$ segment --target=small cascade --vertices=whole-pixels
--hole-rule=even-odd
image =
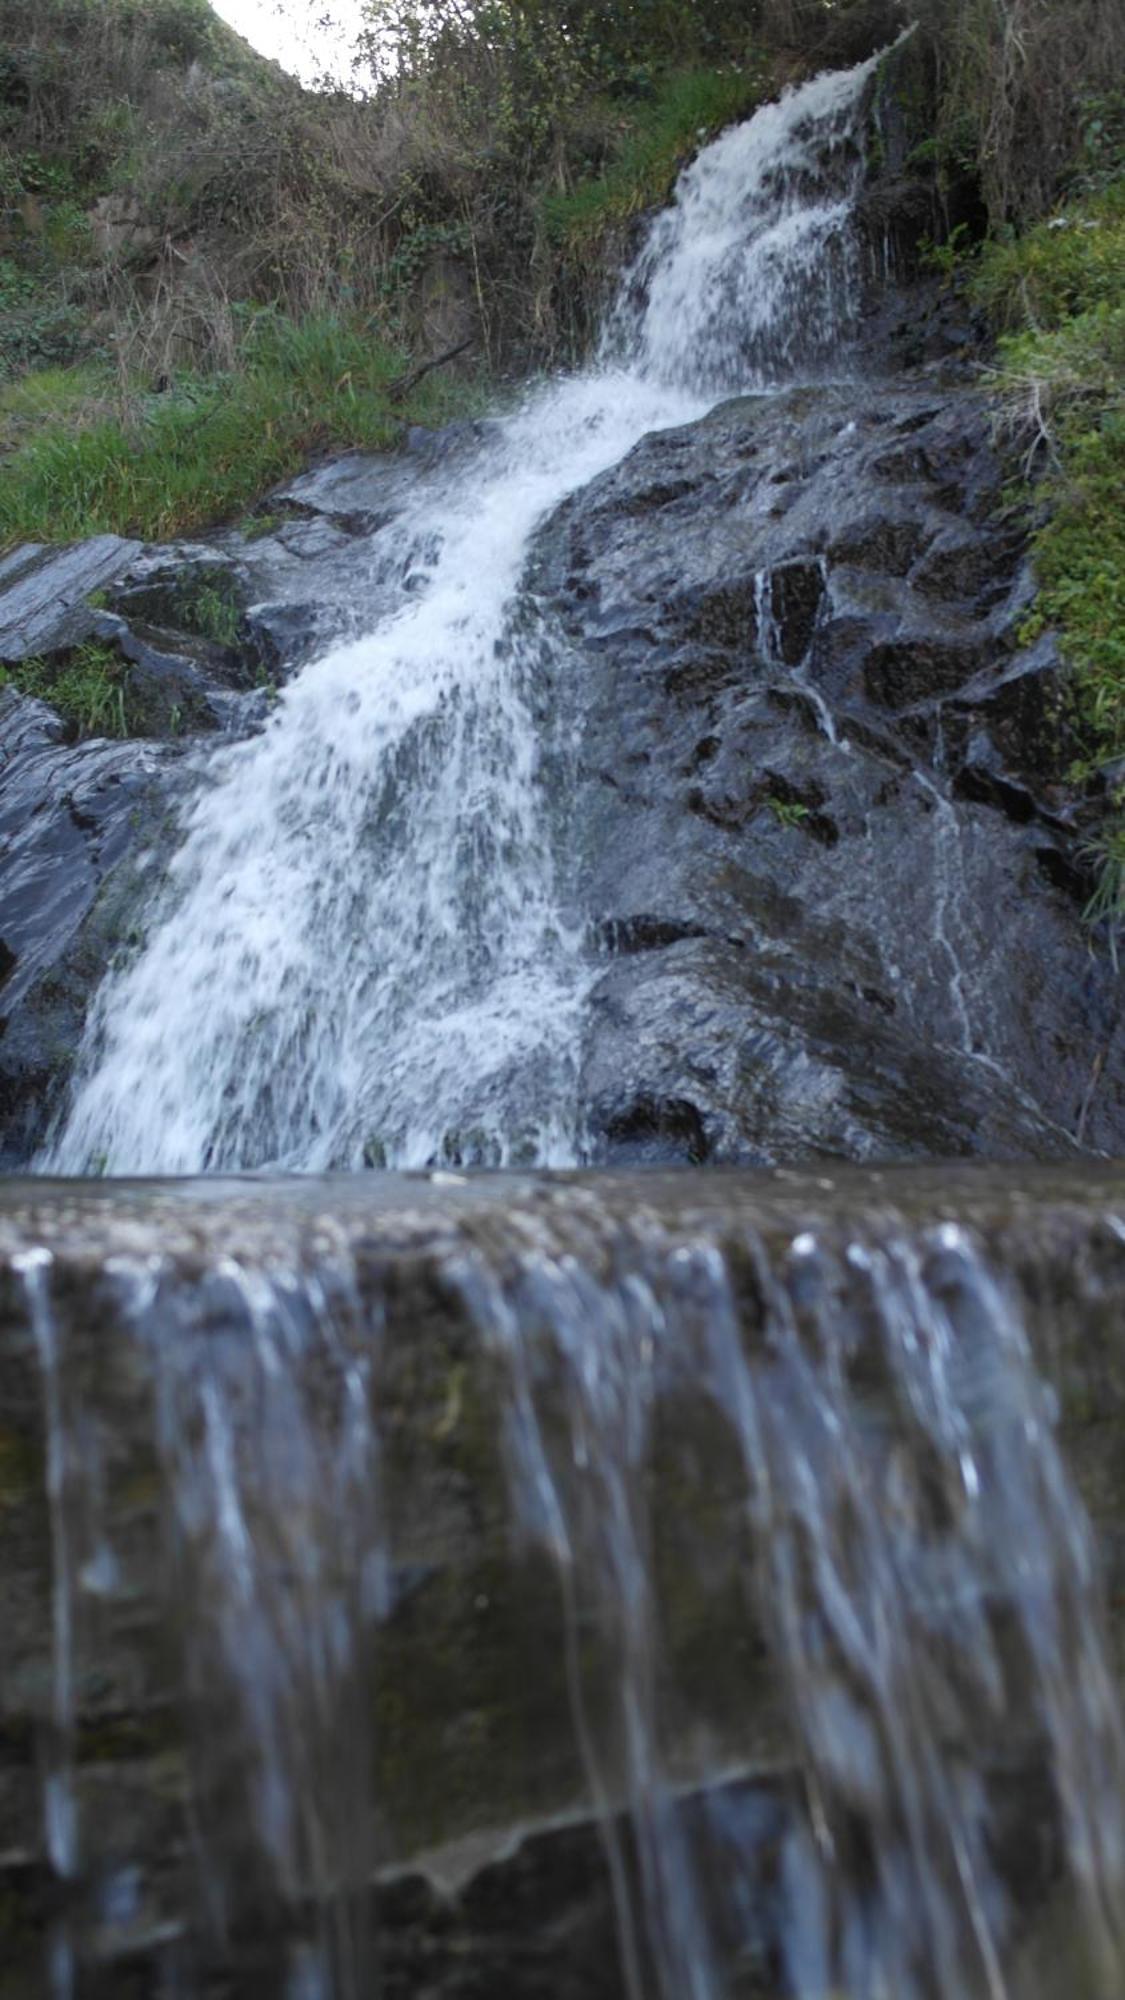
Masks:
[[[822,77],[808,98],[800,92],[766,108],[707,148],[681,177],[673,204],[656,221],[629,275],[608,330],[608,349],[636,353],[643,372],[658,380],[688,385],[710,399],[832,368],[837,371],[859,316],[862,261],[852,216],[865,165],[856,114],[857,100],[880,61],[878,56],[854,70]]]
[[[863,165],[859,133],[873,61],[796,89],[700,153],[623,283],[595,368],[532,394],[478,452],[421,480],[405,512],[378,537],[372,565],[406,577],[373,632],[309,665],[284,692],[263,733],[209,756],[139,954],[105,983],[88,1026],[72,1100],[40,1164],[47,1171],[110,1173],[574,1163],[581,1145],[576,1097],[580,1025],[593,974],[568,883],[574,845],[565,802],[577,731],[553,691],[567,682],[566,640],[523,583],[534,531],[565,498],[620,461],[645,434],[699,419],[719,396],[788,379],[838,353],[856,318],[859,253],[850,221]]]
[[[1035,2000],[1068,1988],[1112,2000],[1125,1976],[1125,1740],[1105,1632],[1100,1559],[1057,1447],[1059,1405],[1035,1371],[1031,1336],[1082,1410],[1090,1352],[1070,1329],[1113,1324],[1120,1310],[1125,1193],[1115,1181],[944,1174],[939,1197],[924,1173],[899,1178],[900,1206],[881,1177],[487,1183],[123,1189],[10,1200],[0,1218],[0,1441],[29,1470],[3,1487],[12,1536],[0,1668],[10,1824],[0,1887],[48,1867],[61,1887],[35,1948],[51,1998],[107,1992],[130,1965],[157,1991],[365,1996],[419,1991],[421,1950],[443,1995],[447,1951],[495,1982],[501,1945],[480,1914],[522,1854],[542,1856],[540,1924],[556,1937],[561,1992],[602,1894],[612,1919],[599,1991],[615,1996]],[[1035,1984],[1048,1923],[1054,1987]]]
[[[815,630],[815,619],[809,623],[807,632],[799,631],[795,647],[787,632],[783,613],[779,614],[777,599],[779,594],[772,570],[764,569],[757,573],[755,580],[755,604],[759,650],[763,659],[770,665],[782,669],[793,684],[798,687],[814,712],[818,727],[830,744],[843,747],[832,711],[822,692],[806,670]],[[827,587],[827,566],[822,557],[810,566],[819,573],[821,594]]]
[[[944,788],[919,770],[913,776],[930,803],[933,816],[935,849],[934,872],[935,891],[933,924],[934,936],[948,966],[948,986],[953,1016],[951,1040],[956,1040],[967,1054],[973,1054],[975,1047],[974,1030],[965,991],[965,971],[951,930],[955,923],[960,855],[960,826]]]

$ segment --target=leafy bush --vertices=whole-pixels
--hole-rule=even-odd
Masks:
[[[1088,198],[1074,203],[1017,238],[1002,238],[986,245],[973,281],[974,297],[1000,328],[1051,330],[1096,306],[1120,304],[1125,290],[1125,180],[1123,176]]]
[[[939,153],[957,172],[967,170],[979,179],[993,230],[1009,223],[1024,225],[1044,215],[1092,142],[1095,154],[1108,126],[1094,132],[1099,112],[1091,108],[1110,80],[1125,71],[1125,11],[1120,0],[911,0],[911,9],[930,54],[934,72]]]

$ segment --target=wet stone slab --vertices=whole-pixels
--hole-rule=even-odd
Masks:
[[[1026,1332],[1060,1408],[1064,1450],[1093,1514],[1119,1602],[1125,1178],[1109,1167],[779,1173],[222,1180],[163,1184],[7,1182],[0,1191],[0,1776],[11,1993],[30,1997],[45,1947],[77,1953],[84,1994],[156,1991],[172,1975],[205,1993],[287,1992],[310,1965],[337,1983],[377,1951],[387,1993],[543,1992],[625,1992],[627,1960],[673,1966],[697,1947],[740,1969],[728,1990],[748,1997],[788,1990],[794,1946],[778,1872],[806,1869],[803,1771],[817,1775],[854,1890],[869,1829],[898,1823],[891,1767],[859,1780],[820,1737],[844,1696],[878,1718],[880,1678],[860,1697],[816,1574],[784,1583],[811,1495],[789,1475],[810,1452],[821,1543],[860,1622],[876,1615],[880,1561],[909,1589],[897,1673],[920,1674],[949,1771],[971,1767],[987,1821],[1002,1951],[1015,1954],[1029,1906],[1067,1895],[1069,1846],[1053,1786],[1065,1747],[1038,1701],[1018,1575],[1005,1569],[1017,1519],[1035,1536],[1074,1684],[1101,1626],[1080,1523],[1057,1480],[1050,1408],[1020,1357]],[[792,1586],[802,1629],[822,1631],[832,1704],[780,1614]],[[1001,1676],[985,1728],[970,1691],[982,1647]],[[958,1469],[966,1451],[980,1470],[981,1510]],[[753,1434],[773,1471],[764,1489],[746,1452]],[[911,1326],[929,1360],[920,1376],[903,1341]],[[926,1835],[941,1884],[941,1814]],[[814,1448],[827,1419],[840,1426],[832,1454]],[[597,1800],[629,1810],[596,1830]],[[1039,1427],[1011,1457],[1012,1425]]]

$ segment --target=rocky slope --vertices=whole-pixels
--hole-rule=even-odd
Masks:
[[[1021,651],[1017,633],[1033,589],[1019,517],[1007,506],[984,393],[959,358],[938,358],[887,374],[883,352],[876,374],[725,405],[699,426],[647,439],[623,465],[573,500],[540,536],[529,586],[562,622],[565,664],[541,694],[581,732],[577,769],[560,773],[554,806],[574,904],[604,962],[588,1021],[582,1085],[592,1159],[761,1160],[980,1153],[1037,1156],[1125,1144],[1122,1050],[1113,966],[1089,947],[1071,795],[1065,681],[1049,643]],[[366,538],[394,513],[414,469],[440,449],[472,450],[472,434],[426,442],[415,459],[339,461],[275,498],[265,535],[164,551],[111,542],[8,560],[0,621],[5,657],[64,662],[91,637],[121,654],[132,741],[73,743],[43,702],[4,695],[0,917],[4,972],[0,1077],[7,1166],[26,1162],[64,1083],[95,980],[145,921],[139,857],[159,851],[206,732],[263,726],[273,684],[331,636],[361,629],[372,577]]]
[[[583,777],[574,812],[581,903],[594,917],[608,962],[593,1005],[584,1082],[598,1157],[789,1160],[813,1152],[842,1155],[1065,1152],[1074,1142],[1117,1150],[1123,1137],[1122,1059],[1113,968],[1092,954],[1079,922],[1084,883],[1075,865],[1064,682],[1049,644],[1021,651],[1017,631],[1033,588],[979,390],[935,364],[891,379],[811,388],[725,406],[693,430],[650,439],[619,469],[578,500],[545,536],[535,585],[560,607],[575,649],[572,670],[583,712]]]

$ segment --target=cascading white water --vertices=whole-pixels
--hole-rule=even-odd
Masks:
[[[575,1083],[578,1020],[590,977],[580,927],[569,921],[542,765],[552,726],[535,712],[545,667],[562,643],[519,586],[534,529],[567,496],[621,459],[647,432],[693,420],[723,394],[770,384],[840,348],[856,309],[858,269],[848,223],[861,167],[859,112],[873,62],[805,84],[705,149],[682,179],[674,207],[657,221],[623,288],[596,368],[534,393],[473,462],[424,482],[393,536],[414,549],[412,589],[372,634],[310,665],[286,691],[263,734],[210,756],[141,954],[104,984],[87,1032],[71,1107],[38,1165],[51,1172],[186,1172],[273,1165],[295,1170],[446,1162],[571,1164],[579,1153]]]

